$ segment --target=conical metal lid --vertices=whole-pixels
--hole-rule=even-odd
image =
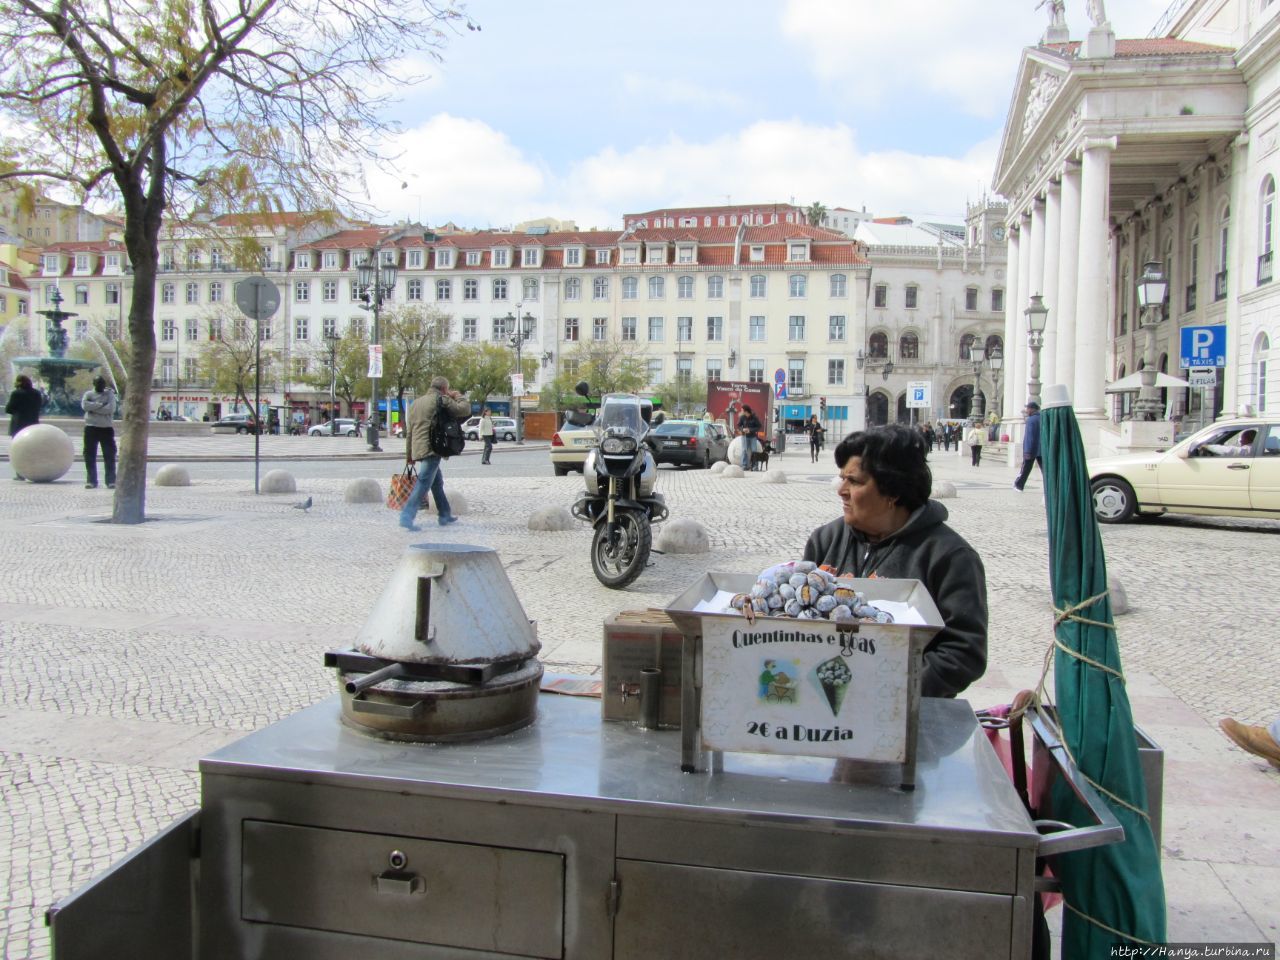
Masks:
[[[440,664],[478,664],[517,661],[536,656],[540,649],[534,624],[529,621],[495,550],[488,547],[460,544],[419,544],[408,547],[357,637],[356,648],[367,654],[385,659]]]

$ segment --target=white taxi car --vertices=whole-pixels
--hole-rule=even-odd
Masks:
[[[593,426],[576,426],[567,421],[552,437],[549,455],[555,476],[566,476],[572,469],[582,473],[587,455],[597,444],[597,436]]]
[[[1137,515],[1171,513],[1280,519],[1280,417],[1245,417],[1219,421],[1191,435],[1166,451],[1091,459],[1089,468],[1095,515],[1101,523],[1122,523]]]

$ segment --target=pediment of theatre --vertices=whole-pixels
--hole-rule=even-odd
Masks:
[[[994,181],[998,192],[1007,194],[1001,185],[1012,173],[1024,145],[1037,138],[1036,133],[1047,114],[1059,112],[1050,108],[1063,92],[1070,74],[1070,61],[1050,49],[1038,48],[1026,48],[1023,52],[1002,136]]]

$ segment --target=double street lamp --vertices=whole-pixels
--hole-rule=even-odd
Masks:
[[[982,368],[986,355],[984,346],[975,343],[971,346],[970,357],[974,370],[975,381],[973,392],[973,401],[970,414],[980,419],[983,415],[983,396],[981,392],[981,376]]]
[[[1159,420],[1162,409],[1156,386],[1158,372],[1155,367],[1155,329],[1161,318],[1168,286],[1160,261],[1146,262],[1137,286],[1138,297],[1141,314],[1140,322],[1144,333],[1144,342],[1139,396],[1134,406],[1134,419],[1150,421]]]
[[[522,353],[524,342],[533,336],[532,326],[537,318],[527,311],[521,318],[520,313],[521,304],[517,304],[514,314],[510,313],[503,318],[506,329],[511,332],[507,342],[514,349],[516,357],[516,371],[523,379]],[[523,380],[519,397],[512,389],[512,398],[515,403],[514,417],[516,421],[517,444],[523,444],[523,422],[521,400],[524,394]]]
[[[375,251],[375,261],[359,263],[356,270],[357,293],[364,302],[362,308],[372,311],[373,323],[370,345],[371,410],[367,434],[369,451],[379,452],[379,386],[381,375],[380,309],[385,299],[389,299],[394,290],[397,276],[397,265],[393,262],[381,262],[381,251]]]
[[[1002,398],[1000,390],[1000,381],[1004,361],[1001,349],[997,348],[991,351],[987,359],[991,372],[994,388],[994,398],[996,417],[1003,418]]]
[[[329,410],[330,436],[336,436],[336,362],[339,339],[334,331],[325,335],[325,340],[331,372],[330,406]]]
[[[1048,309],[1042,302],[1042,294],[1031,295],[1029,306],[1024,311],[1027,320],[1028,340],[1031,355],[1028,384],[1028,400],[1039,405],[1041,388],[1040,375],[1040,354],[1043,344],[1043,336],[1047,325]]]

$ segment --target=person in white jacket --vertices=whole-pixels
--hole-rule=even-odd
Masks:
[[[112,419],[116,406],[116,393],[108,387],[104,377],[98,376],[93,383],[93,389],[85,393],[81,401],[84,412],[83,453],[86,470],[86,490],[98,487],[97,449],[101,447],[105,476],[106,487],[113,490],[116,480],[116,458],[117,450]]]
[[[980,465],[982,450],[985,440],[985,427],[978,421],[974,421],[969,427],[965,435],[965,441],[971,448],[971,464],[975,467]]]

